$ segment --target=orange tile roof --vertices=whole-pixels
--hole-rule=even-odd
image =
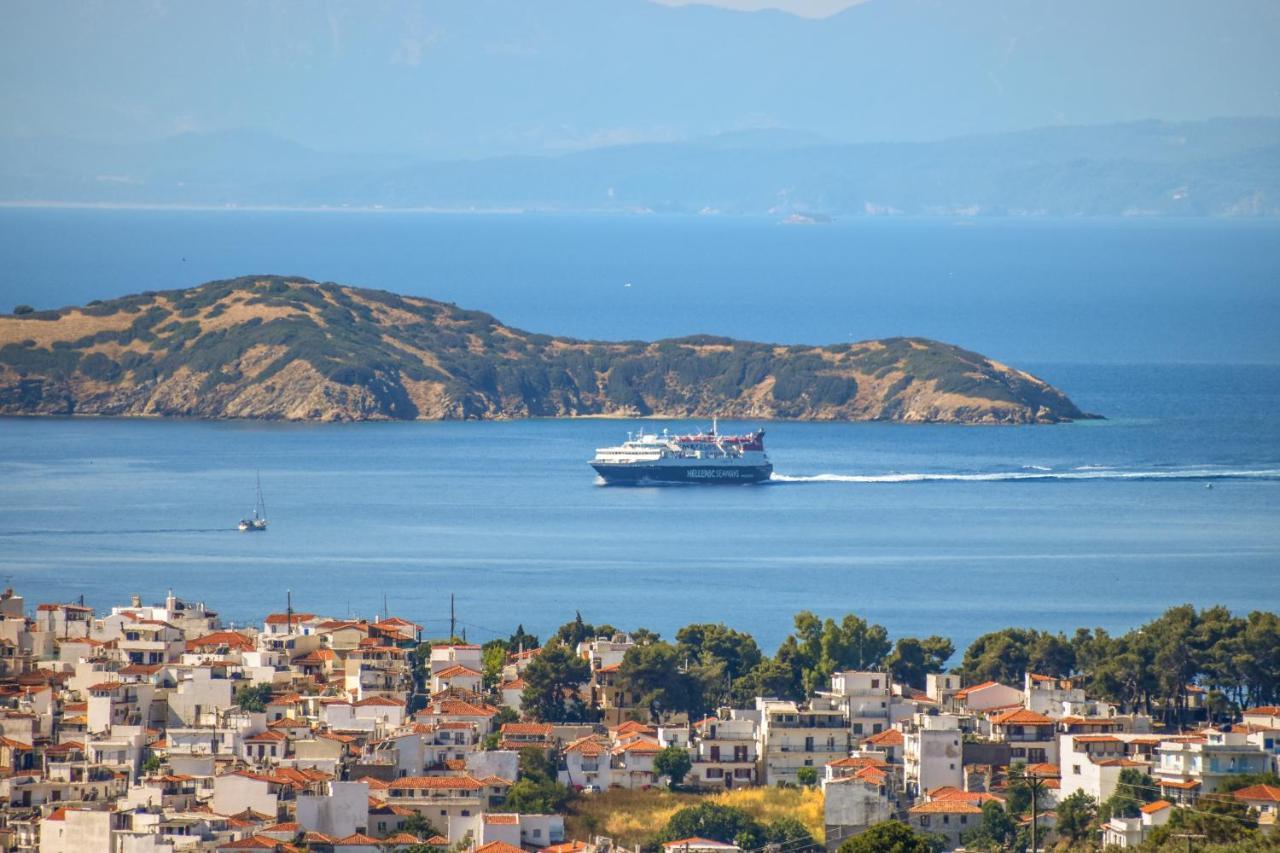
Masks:
[[[293,613],[291,616],[286,613],[271,613],[265,619],[265,624],[288,624],[291,618],[293,623],[312,620],[316,618],[314,613]]]
[[[912,814],[932,814],[936,813],[959,814],[982,814],[981,808],[963,800],[946,798],[915,806],[908,811]]]
[[[470,677],[480,677],[483,673],[459,664],[454,665],[435,673],[433,677],[438,678],[451,678],[463,676]]]
[[[1019,709],[996,715],[990,720],[993,725],[1053,725],[1053,720],[1048,717],[1028,709]]]
[[[393,790],[402,789],[453,789],[476,790],[482,787],[481,783],[471,777],[463,776],[413,776],[399,778],[390,783],[389,788]]]
[[[499,841],[494,841],[476,848],[475,853],[524,853],[521,847],[515,846]]]
[[[1241,800],[1262,801],[1280,803],[1280,787],[1264,784],[1258,784],[1233,791],[1234,797]]]
[[[548,723],[524,723],[517,722],[504,724],[500,730],[504,736],[514,735],[519,736],[529,736],[550,737],[553,732],[553,726]]]
[[[1164,780],[1158,780],[1157,785],[1163,788],[1170,788],[1184,790],[1188,790],[1200,787],[1201,783],[1199,780],[1173,781]]]
[[[520,817],[516,814],[496,814],[490,813],[483,815],[482,819],[485,824],[500,825],[518,825]]]
[[[998,685],[999,683],[995,681],[987,681],[982,683],[962,688],[953,694],[954,698],[959,699],[965,698],[972,692]]]
[[[828,762],[826,766],[845,768],[858,768],[867,767],[886,766],[887,762],[883,758],[875,756],[848,756]]]
[[[864,739],[863,743],[878,745],[886,745],[891,746],[904,744],[904,736],[901,730],[894,728],[890,728]]]
[[[1163,800],[1157,800],[1140,807],[1140,811],[1145,814],[1153,814],[1163,810],[1172,806],[1170,802]]]
[[[377,839],[359,833],[355,833],[351,835],[333,842],[333,846],[378,846],[382,843]]]

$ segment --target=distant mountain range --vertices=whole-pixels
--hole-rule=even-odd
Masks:
[[[1033,376],[955,346],[914,337],[825,346],[786,346],[701,336],[646,343],[585,341],[526,332],[503,325],[488,314],[422,298],[274,275],[213,282],[192,289],[145,293],[80,307],[38,312],[25,305],[0,320],[0,414],[156,416],[306,420],[447,419],[589,416],[729,417],[972,423],[1049,423],[1087,417],[1061,392]]]
[[[556,153],[621,143],[684,142],[745,127],[795,128],[845,142],[927,141],[1048,126],[1102,125],[1151,118],[1179,121],[1225,116],[1280,116],[1280,3],[1268,0],[869,0],[821,21],[774,12],[742,13],[700,5],[671,8],[643,0],[160,0],[126,3],[42,0],[7,4],[0,52],[0,137],[136,140],[242,128],[299,141],[312,148],[356,153],[390,151],[438,161]]]
[[[26,202],[321,207],[354,207],[751,214],[821,216],[904,215],[1195,216],[1274,216],[1280,214],[1280,119],[1219,119],[1178,123],[1150,121],[1091,127],[1056,127],[924,143],[838,144],[813,134],[778,129],[728,133],[691,141],[610,146],[555,156],[515,156],[441,162],[419,160],[404,155],[358,156],[321,152],[287,140],[255,133],[188,134],[151,143],[93,145],[55,140],[0,140],[0,202]]]

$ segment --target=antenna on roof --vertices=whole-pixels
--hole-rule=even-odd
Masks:
[[[292,628],[293,610],[291,600],[291,590],[287,590],[286,625],[286,630],[287,634],[292,634]]]
[[[451,644],[455,635],[456,626],[455,611],[455,597],[453,593],[450,594],[450,627],[449,640]]]

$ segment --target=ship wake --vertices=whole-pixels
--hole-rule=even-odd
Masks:
[[[891,472],[879,474],[852,474],[824,473],[812,475],[793,475],[774,473],[769,483],[776,484],[827,483],[891,483],[938,482],[1000,482],[1087,481],[1108,480],[1131,481],[1180,481],[1263,480],[1280,481],[1280,468],[1224,468],[1207,466],[1182,468],[1126,469],[1101,466],[1083,466],[1067,470],[1044,470],[1030,465],[1031,470],[991,472]]]

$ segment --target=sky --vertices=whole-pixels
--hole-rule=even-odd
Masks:
[[[1038,0],[867,0],[714,0],[714,5],[674,0],[279,0],[46,0],[5,4],[0,51],[0,138],[128,144],[186,134],[245,132],[275,136],[322,150],[451,158],[554,153],[608,145],[689,139],[747,128],[786,128],[847,142],[917,141],[1055,125],[1280,115],[1280,4],[1270,0]]]
[[[672,6],[705,5],[740,12],[756,12],[764,10],[783,11],[800,17],[818,19],[829,17],[866,0],[653,0],[662,5]]]

